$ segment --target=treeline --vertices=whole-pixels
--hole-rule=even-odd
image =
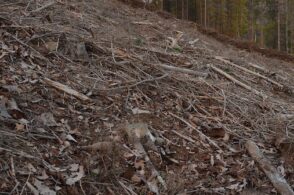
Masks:
[[[270,48],[286,52],[290,54],[294,54],[294,0],[163,0],[162,5],[163,9],[176,15],[178,18],[190,20],[194,21],[206,28],[212,28],[219,32],[230,36],[236,38],[253,42],[257,44],[262,48]]]

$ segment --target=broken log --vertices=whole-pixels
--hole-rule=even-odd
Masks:
[[[67,86],[58,82],[51,80],[48,78],[44,78],[44,82],[49,85],[59,90],[64,92],[77,98],[84,101],[90,101],[91,99],[85,95],[80,93],[75,90],[74,90]]]
[[[249,140],[249,141],[246,142],[246,147],[249,153],[254,160],[258,163],[260,167],[266,175],[270,180],[273,185],[280,194],[285,195],[294,195],[294,191],[293,190],[287,182],[279,173],[277,169],[272,165],[270,163],[262,153],[258,147],[255,142]]]

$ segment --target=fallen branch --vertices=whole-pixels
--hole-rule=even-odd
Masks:
[[[78,92],[72,89],[67,86],[55,81],[53,81],[47,78],[46,79],[45,77],[44,82],[47,84],[53,87],[66,93],[75,97],[84,101],[90,101],[91,99],[85,95]]]
[[[55,4],[57,2],[54,1],[52,1],[48,3],[39,8],[35,9],[36,10],[31,11],[31,13],[34,13],[42,11],[42,10],[47,8]]]
[[[172,113],[168,113],[172,116],[178,119],[194,130],[197,131],[198,134],[205,139],[212,145],[218,149],[222,151],[222,150],[217,144],[217,143],[212,140],[202,132],[196,128],[191,124],[184,119]]]
[[[260,167],[264,172],[270,180],[273,185],[277,190],[280,194],[285,195],[294,195],[294,191],[293,190],[289,185],[286,180],[282,177],[274,166],[270,164],[270,162],[265,157],[260,150],[256,144],[252,141],[247,141],[246,143],[246,147],[248,151],[251,156],[260,166]]]
[[[262,96],[260,97],[266,98],[267,96],[261,92],[258,91],[250,86],[249,86],[246,84],[238,80],[225,72],[218,68],[212,65],[209,65],[209,66],[211,69],[225,77],[238,85],[252,92],[257,95]]]
[[[169,70],[183,73],[190,74],[197,76],[203,77],[207,77],[207,74],[205,73],[199,72],[192,70],[184,68],[183,68],[172,66],[167,65],[163,64],[159,64],[157,65],[167,70]]]
[[[128,136],[129,141],[132,142],[132,143],[137,151],[138,152],[143,156],[147,166],[151,170],[152,176],[156,177],[157,179],[161,184],[164,188],[165,190],[167,189],[167,185],[154,166],[146,151],[145,150],[143,145],[142,144],[140,139],[150,134],[150,132],[147,125],[143,123],[136,123],[134,124],[130,124],[126,125],[126,132]],[[151,187],[153,186],[149,184],[151,183],[147,181],[147,185],[151,191],[157,194],[159,194],[160,193],[155,190],[159,188],[154,183],[155,187]]]
[[[172,132],[180,137],[181,137],[181,138],[193,143],[196,143],[195,140],[194,140],[191,138],[179,133],[180,132],[178,132],[174,130],[172,130]]]
[[[283,88],[283,85],[267,77],[256,72],[250,70],[246,68],[240,66],[227,60],[222,57],[218,56],[215,56],[215,60],[216,59],[232,66],[239,69],[244,71],[245,72],[252,74],[255,76],[259,77],[271,83],[276,85],[280,88]]]
[[[133,22],[132,23],[132,24],[145,25],[152,25],[154,24],[150,22],[138,21],[137,22],[135,21]]]

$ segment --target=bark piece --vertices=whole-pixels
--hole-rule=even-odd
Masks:
[[[67,86],[58,82],[51,80],[47,78],[46,79],[45,77],[44,82],[47,84],[57,89],[62,91],[79,99],[85,101],[90,101],[90,98],[85,95],[80,93],[75,90],[74,90]]]

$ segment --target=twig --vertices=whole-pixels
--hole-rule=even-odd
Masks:
[[[30,169],[29,174],[27,178],[26,183],[23,185],[20,195],[22,195],[24,191],[25,187],[29,180],[31,175],[31,171]]]
[[[245,72],[252,74],[265,80],[271,83],[276,85],[281,88],[283,88],[283,85],[265,76],[250,70],[246,68],[240,66],[227,60],[222,57],[218,56],[215,56],[215,60],[216,59],[232,66],[244,71]]]
[[[207,77],[207,74],[205,73],[199,72],[192,70],[184,68],[183,68],[172,66],[167,65],[163,64],[159,64],[157,65],[165,69],[178,72],[189,74],[195,75],[196,76]]]
[[[14,151],[6,148],[0,147],[0,150],[5,150],[3,151],[11,152],[13,154],[27,158],[32,159],[40,159],[38,158],[33,156],[26,153],[22,151]]]
[[[41,7],[36,9],[36,10],[31,11],[31,13],[34,13],[42,11],[42,10],[47,8],[55,4],[56,3],[54,0],[46,4]]]
[[[44,78],[44,82],[49,85],[68,94],[73,96],[84,101],[90,101],[91,99],[85,95],[80,93],[75,90],[72,89],[65,85],[55,81],[51,80],[47,78]]]
[[[225,72],[218,68],[212,65],[209,65],[210,68],[216,72],[222,75],[233,82],[242,87],[252,92],[257,95],[262,96],[260,97],[266,98],[267,96],[261,92],[258,91],[250,86],[249,86],[246,84],[238,80]]]
[[[149,82],[160,80],[167,77],[169,74],[166,74],[162,75],[162,76],[150,79],[145,79],[147,80],[140,81],[134,84],[127,86],[123,86],[109,89],[105,89],[108,91],[111,90],[115,90],[129,88],[135,87],[144,83]]]
[[[184,119],[170,112],[169,113],[170,115],[178,119],[194,130],[198,132],[200,136],[204,138],[211,144],[218,149],[222,151],[222,150],[217,144],[217,143],[212,140],[202,132],[200,131]]]
[[[134,192],[130,187],[126,186],[123,182],[119,181],[118,182],[128,194],[135,195],[136,195],[138,194]]]
[[[10,158],[11,166],[11,174],[14,178],[16,176],[15,171],[14,163],[13,158],[13,157]]]
[[[46,61],[48,64],[53,65],[51,62],[38,51],[33,48],[19,39],[13,35],[6,31],[5,33],[7,33],[5,34],[11,37],[21,44],[22,45],[26,47],[27,47],[38,55],[37,57],[38,57]]]
[[[247,141],[246,143],[246,147],[249,153],[253,159],[259,163],[260,167],[264,172],[270,180],[271,182],[277,190],[277,191],[283,195],[294,195],[294,191],[293,190],[289,185],[286,180],[282,177],[274,166],[270,164],[269,160],[265,158],[265,157],[260,150],[256,144],[252,141]]]
[[[179,133],[180,132],[178,132],[174,130],[171,131],[180,137],[190,142],[195,143],[196,143],[195,140],[194,140],[191,138]]]

